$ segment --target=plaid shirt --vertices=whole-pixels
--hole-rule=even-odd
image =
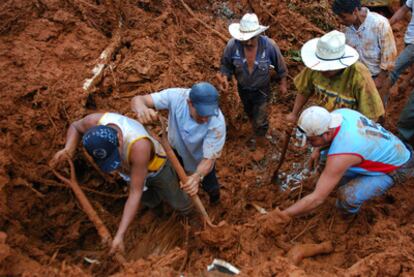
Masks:
[[[389,71],[393,69],[397,55],[397,51],[392,29],[387,19],[375,12],[371,12],[366,8],[362,8],[363,11],[366,11],[367,15],[363,23],[362,23],[357,30],[353,25],[345,28],[346,43],[356,49],[360,56],[360,61],[366,65],[370,71],[372,76],[377,76],[382,70]]]

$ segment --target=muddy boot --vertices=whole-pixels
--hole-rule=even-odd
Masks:
[[[256,139],[253,137],[249,138],[246,142],[246,145],[249,149],[251,151],[255,151],[256,149]]]

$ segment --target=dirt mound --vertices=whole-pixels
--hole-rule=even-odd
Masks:
[[[292,77],[302,68],[298,51],[305,41],[338,25],[326,1],[229,1],[67,0],[5,0],[0,5],[0,65],[0,84],[2,89],[0,105],[0,244],[0,275],[81,276],[99,275],[136,276],[209,276],[205,268],[216,258],[224,259],[240,269],[242,276],[290,275],[294,276],[371,275],[383,274],[393,276],[412,273],[414,265],[413,201],[414,183],[410,182],[394,188],[383,197],[370,202],[354,220],[344,219],[334,208],[334,195],[319,209],[276,230],[262,227],[263,221],[257,207],[269,211],[277,207],[286,207],[313,189],[313,180],[307,180],[294,190],[282,192],[268,182],[277,161],[284,131],[284,113],[290,109],[294,97],[293,86],[287,95],[280,95],[275,86],[271,120],[272,147],[262,156],[252,160],[252,153],[246,146],[250,126],[243,118],[239,101],[229,93],[223,93],[221,99],[229,128],[228,138],[224,152],[217,165],[218,173],[223,190],[222,204],[206,207],[214,222],[224,220],[228,223],[219,229],[205,229],[198,215],[194,214],[187,221],[177,218],[168,210],[161,218],[150,211],[141,211],[129,229],[126,240],[128,262],[124,267],[106,255],[107,248],[102,245],[94,227],[83,212],[71,191],[52,174],[47,164],[54,153],[64,145],[66,129],[72,122],[94,111],[116,111],[133,116],[130,110],[130,99],[135,95],[148,93],[171,87],[187,87],[199,80],[214,82],[223,49],[228,37],[227,26],[248,11],[257,12],[262,24],[271,26],[266,34],[277,41],[285,57]],[[113,182],[102,177],[92,169],[79,151],[74,160],[80,184],[100,216],[113,234],[116,230],[127,194],[126,186],[120,181]],[[320,243],[331,240],[335,246],[332,253],[307,258],[295,265],[286,256],[296,245]],[[395,130],[395,122],[411,88],[409,83],[407,89],[395,89],[389,109],[390,128]],[[305,150],[291,144],[282,171],[289,172],[303,166]],[[402,42],[402,31],[398,30],[395,37]],[[69,175],[68,169],[62,169],[63,173]],[[207,203],[205,195],[200,196]]]

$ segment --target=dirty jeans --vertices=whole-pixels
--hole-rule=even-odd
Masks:
[[[336,204],[337,207],[344,211],[352,214],[357,213],[364,202],[375,197],[383,194],[396,183],[401,183],[406,181],[410,177],[414,177],[414,159],[412,150],[410,146],[411,157],[404,165],[391,173],[372,176],[357,174],[347,171],[339,183],[339,188],[337,193],[338,197]]]
[[[162,200],[166,201],[170,206],[185,215],[191,212],[192,207],[192,203],[190,197],[183,191],[180,188],[177,174],[172,167],[169,161],[167,161],[161,170],[154,176],[148,177],[146,181],[146,185],[148,189],[144,191],[141,200],[142,204],[150,208],[154,208],[160,204]]]
[[[261,90],[257,90],[253,91],[249,90],[245,90],[240,88],[238,90],[241,101],[242,101],[244,110],[252,124],[253,129],[255,136],[261,137],[265,136],[267,132],[269,127],[267,106],[269,97],[266,93]]]
[[[398,131],[401,139],[407,142],[412,142],[414,139],[414,90],[413,90],[410,95],[408,100],[401,113],[397,125]]]
[[[390,76],[393,85],[396,81],[397,81],[399,77],[408,67],[414,63],[414,44],[406,44],[406,46],[404,49],[397,58],[394,69],[391,73]]]

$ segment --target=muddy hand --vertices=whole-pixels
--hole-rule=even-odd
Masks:
[[[110,254],[121,253],[125,253],[125,248],[123,240],[123,238],[121,237],[116,236],[113,240],[111,244]]]
[[[158,120],[158,113],[153,109],[149,108],[145,108],[136,112],[138,121],[142,124],[148,124],[153,123],[153,122]]]
[[[58,164],[62,163],[62,161],[66,160],[68,156],[70,159],[70,156],[67,150],[65,149],[61,149],[61,150],[57,152],[51,160],[50,159],[49,166],[52,168],[56,168]]]
[[[287,122],[290,127],[292,127],[297,123],[298,117],[297,115],[293,113],[289,113],[286,117]]]
[[[190,176],[189,176],[186,183],[181,183],[181,187],[185,192],[191,196],[197,195],[200,181],[200,178],[198,174],[194,174]]]
[[[286,225],[291,219],[288,215],[283,212],[278,208],[276,208],[276,209],[272,211],[265,215],[263,215],[261,219],[264,233],[272,235],[278,235],[284,231]]]
[[[217,72],[216,77],[217,78],[219,82],[218,86],[219,84],[219,89],[224,92],[227,92],[229,88],[229,83],[227,79],[227,77],[220,73],[218,73]]]

